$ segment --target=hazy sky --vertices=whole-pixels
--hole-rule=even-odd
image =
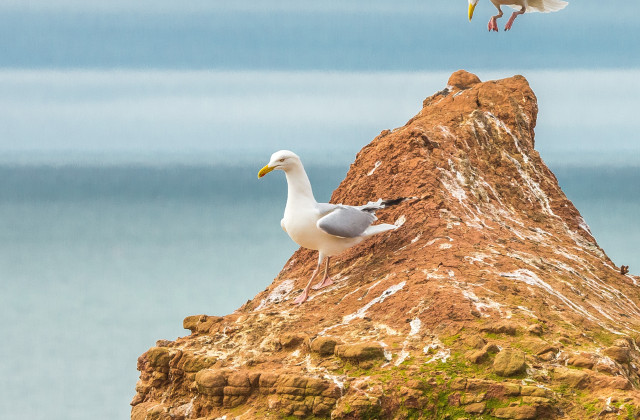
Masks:
[[[423,98],[444,87],[449,74],[460,67],[477,73],[483,80],[525,74],[539,98],[538,148],[551,158],[586,148],[593,156],[618,155],[632,162],[640,156],[635,116],[640,110],[640,1],[620,0],[604,8],[601,0],[572,1],[565,10],[550,14],[533,13],[518,18],[511,32],[487,33],[486,23],[495,10],[489,0],[481,0],[472,23],[467,20],[467,1],[297,0],[228,2],[205,0],[183,2],[160,0],[112,1],[60,0],[3,0],[0,9],[0,151],[17,153],[58,152],[68,156],[71,152],[178,153],[232,154],[238,152],[262,154],[274,148],[289,148],[328,155],[346,162],[381,130],[401,125],[418,111]]]

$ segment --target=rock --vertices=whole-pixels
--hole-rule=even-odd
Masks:
[[[469,414],[482,414],[486,409],[486,402],[479,402],[475,403],[472,403],[464,407],[465,412]]]
[[[514,336],[516,333],[517,329],[516,325],[510,323],[504,322],[500,322],[502,323],[491,324],[481,327],[480,330],[482,332],[497,334],[504,334]]]
[[[553,397],[553,392],[550,390],[536,386],[522,386],[521,391],[521,395],[525,396],[529,396],[549,398]]]
[[[541,325],[539,324],[533,324],[529,326],[528,325],[527,330],[528,332],[533,335],[540,336],[543,334],[543,330]]]
[[[491,354],[495,354],[501,351],[500,350],[500,349],[496,344],[492,343],[488,343],[481,349],[485,352]]]
[[[498,408],[494,409],[493,416],[503,419],[528,420],[537,418],[537,411],[536,407],[525,405],[521,406]]]
[[[223,319],[222,317],[202,315],[187,316],[183,321],[183,328],[189,330],[193,333],[208,333],[214,325],[220,323]]]
[[[630,350],[628,346],[622,347],[614,346],[603,349],[603,354],[604,354],[619,363],[624,364],[629,363],[630,359]]]
[[[278,380],[280,375],[276,373],[270,372],[263,372],[259,377],[259,387],[263,392],[268,393],[275,389],[275,385]]]
[[[573,388],[578,389],[585,389],[588,385],[589,379],[589,375],[585,372],[581,370],[571,369],[561,367],[557,367],[554,371],[553,379],[558,382],[568,385]]]
[[[551,352],[555,354],[560,349],[556,346],[552,345],[547,342],[536,337],[529,337],[518,341],[519,347],[537,356],[539,356]]]
[[[286,394],[298,396],[304,396],[307,384],[308,377],[299,375],[287,374],[289,375],[280,375],[275,385],[276,393],[281,394]]]
[[[179,364],[179,366],[183,371],[195,373],[208,368],[212,366],[216,363],[217,359],[214,357],[192,354],[194,353],[184,352]]]
[[[632,348],[634,343],[633,339],[630,337],[625,337],[614,340],[614,341],[612,345],[614,346],[621,347],[627,347]]]
[[[471,87],[481,82],[479,78],[475,75],[464,70],[458,70],[451,75],[446,85],[461,89],[466,89]]]
[[[582,352],[582,353],[571,355],[567,360],[567,365],[583,368],[592,369],[595,363],[595,357],[591,354]]]
[[[222,389],[227,385],[227,381],[222,373],[216,370],[210,369],[206,369],[200,371],[196,374],[195,379],[197,385],[200,392],[206,393],[209,395],[218,395],[204,390],[206,389],[219,389],[220,395],[222,395]]]
[[[157,369],[161,369],[163,368],[168,370],[170,361],[172,357],[171,356],[169,349],[162,347],[153,347],[147,351],[146,355],[150,366]]]
[[[500,376],[507,377],[522,373],[526,368],[525,355],[522,351],[514,349],[504,349],[495,356],[493,365],[493,369],[496,374]]]
[[[183,322],[183,328],[186,329],[190,330],[194,333],[198,324],[200,320],[204,315],[192,315],[194,316],[189,316],[184,319]]]
[[[615,375],[620,374],[621,370],[620,369],[614,360],[607,356],[597,358],[595,363],[592,369],[598,372],[607,373],[611,375]]]
[[[467,381],[466,390],[469,391],[487,390],[489,387],[495,384],[495,382],[490,380],[485,379],[473,378],[468,378]]]
[[[381,419],[465,417],[508,418],[573,419],[594,418],[610,396],[612,412],[604,415],[627,415],[627,407],[640,407],[640,391],[632,386],[639,382],[640,355],[633,342],[609,331],[640,331],[638,278],[620,275],[585,226],[581,214],[566,196],[534,146],[538,106],[534,92],[522,76],[484,82],[467,72],[456,72],[445,89],[425,99],[422,108],[402,127],[383,131],[357,154],[344,179],[332,194],[331,202],[359,205],[375,200],[411,197],[377,212],[378,223],[396,224],[396,230],[370,237],[331,260],[330,269],[336,287],[311,292],[311,299],[301,305],[289,305],[317,266],[317,252],[298,248],[270,285],[241,307],[222,318],[203,315],[184,318],[183,326],[193,334],[161,342],[138,359],[139,378],[133,403],[136,417],[151,415],[158,417],[242,418],[377,418]],[[620,413],[613,412],[623,398],[631,398]],[[604,341],[611,348],[588,357]],[[525,385],[518,380],[527,369]],[[496,371],[508,376],[496,381]]]
[[[547,352],[536,357],[539,359],[539,360],[548,362],[552,361],[557,358],[557,353],[551,352]]]
[[[321,356],[329,356],[334,354],[335,348],[340,342],[334,338],[325,336],[319,336],[314,339],[311,343],[311,352],[316,353]]]
[[[616,376],[594,375],[591,379],[591,383],[594,389],[604,389],[625,390],[629,390],[633,388],[632,383],[626,378],[622,376]]]
[[[483,362],[488,359],[490,352],[491,354],[499,352],[499,347],[492,343],[484,345],[482,349],[476,351],[472,351],[467,353],[466,358],[473,363],[479,364]]]
[[[383,360],[385,359],[383,347],[377,343],[361,343],[357,344],[346,344],[335,346],[335,353],[338,357],[352,361],[357,363],[372,360]]]
[[[488,355],[486,351],[482,350],[475,350],[477,351],[472,351],[467,353],[466,358],[473,363],[477,364],[481,363],[487,359]]]
[[[485,346],[486,342],[483,338],[478,335],[474,334],[469,336],[468,336],[464,339],[464,343],[469,346],[476,349],[480,349]]]
[[[453,390],[464,390],[466,387],[467,383],[467,379],[463,377],[459,377],[451,380],[449,384],[449,388]],[[417,389],[426,390],[426,387]]]
[[[247,372],[240,371],[238,372],[234,372],[230,374],[227,380],[227,384],[230,386],[238,387],[251,388],[251,382],[247,373]]]
[[[308,347],[309,339],[308,335],[300,333],[285,333],[280,336],[280,343],[284,349],[292,349],[298,347],[304,343]]]
[[[348,416],[348,418],[380,418],[381,407],[379,398],[362,394],[353,394],[341,399],[338,405],[331,415],[331,418],[343,418],[344,416]]]
[[[153,407],[158,404],[154,402],[146,402],[137,405],[132,408],[131,416],[131,420],[147,420],[147,412]]]
[[[465,404],[478,403],[484,401],[486,396],[486,393],[482,392],[481,393],[469,394],[465,394],[461,396],[460,401],[461,404]]]
[[[516,396],[521,394],[521,386],[517,384],[505,382],[500,385],[504,389],[503,394],[506,396]]]

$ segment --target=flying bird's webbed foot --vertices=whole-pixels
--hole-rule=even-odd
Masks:
[[[525,13],[525,9],[524,8],[519,11],[513,12],[510,18],[505,26],[504,30],[507,31],[511,29],[514,22],[517,16]]]
[[[297,304],[299,305],[305,302],[308,298],[308,290],[305,289],[293,302],[293,304]]]
[[[488,30],[491,31],[493,30],[494,31],[498,32],[497,17],[495,16],[491,18],[488,24]]]
[[[332,279],[328,276],[326,276],[323,281],[313,286],[312,289],[317,290],[318,290],[331,285],[334,283]]]

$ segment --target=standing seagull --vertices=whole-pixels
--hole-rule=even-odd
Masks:
[[[326,257],[326,262],[323,279],[312,288],[319,289],[334,284],[328,273],[329,259],[375,234],[395,229],[398,227],[390,224],[371,225],[376,220],[375,211],[401,202],[405,199],[371,202],[362,206],[350,206],[339,204],[319,203],[315,200],[309,180],[299,157],[291,151],[282,150],[273,154],[268,164],[258,172],[258,179],[274,170],[281,170],[285,172],[288,185],[288,196],[281,227],[290,236],[292,240],[302,247],[319,251],[318,264],[301,295],[296,298],[294,303],[299,304],[307,301],[311,284],[319,272],[322,262]]]
[[[488,30],[498,31],[497,20],[503,16],[501,6],[506,5],[515,9],[521,9],[512,13],[512,14],[505,27],[505,31],[510,30],[516,17],[527,12],[541,12],[543,13],[559,11],[567,6],[568,2],[560,0],[490,0],[498,10],[499,14],[492,17],[488,24]],[[474,10],[479,0],[469,0],[469,20],[471,21]]]

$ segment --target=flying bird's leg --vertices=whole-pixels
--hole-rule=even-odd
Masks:
[[[523,6],[521,10],[519,11],[514,12],[508,21],[505,27],[505,31],[507,31],[511,29],[513,23],[518,15],[524,14],[526,10],[527,9]]]
[[[320,269],[320,266],[324,258],[324,255],[320,253],[318,262],[317,266],[308,282],[303,291],[293,302],[295,304],[301,304],[305,302],[308,298],[311,284],[317,275]]]
[[[488,25],[488,30],[490,31],[494,31],[498,32],[497,19],[501,18],[503,15],[503,13],[499,5],[497,6],[496,6],[499,12],[499,14],[492,17],[489,22]]]
[[[327,257],[326,260],[324,274],[323,280],[319,283],[313,286],[312,289],[317,290],[328,286],[332,284],[333,284],[333,280],[329,277],[328,273],[329,263],[330,257]]]

